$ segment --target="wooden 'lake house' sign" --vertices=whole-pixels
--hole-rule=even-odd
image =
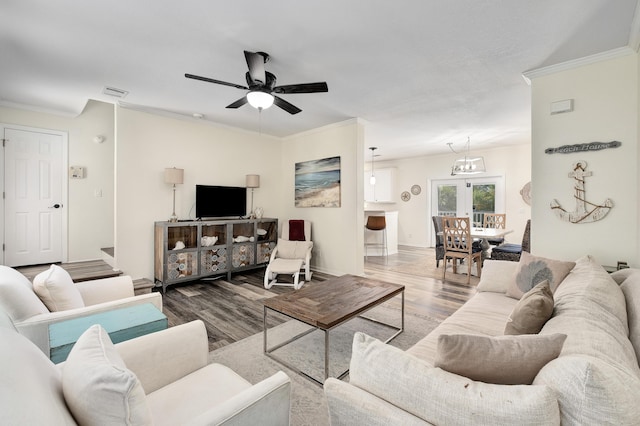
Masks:
[[[595,142],[579,144],[568,145],[564,145],[557,148],[547,148],[544,152],[548,154],[561,153],[567,154],[568,153],[572,153],[590,151],[597,151],[609,148],[616,148],[621,146],[621,141],[612,141],[610,142]]]
[[[607,198],[603,204],[596,204],[591,202],[586,199],[585,182],[585,177],[592,176],[592,171],[586,172],[587,165],[586,161],[581,160],[573,164],[572,170],[567,176],[575,180],[574,195],[576,206],[575,211],[568,211],[562,207],[556,199],[551,202],[550,207],[561,220],[572,223],[585,223],[594,222],[603,219],[608,213],[613,206],[613,202]]]

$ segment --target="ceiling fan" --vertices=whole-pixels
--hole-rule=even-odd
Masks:
[[[256,108],[260,110],[268,108],[273,104],[292,114],[296,114],[303,111],[297,107],[274,94],[290,94],[307,93],[328,92],[328,87],[326,82],[322,82],[275,86],[277,80],[275,75],[265,70],[264,64],[269,61],[269,54],[262,52],[254,52],[244,51],[245,57],[249,70],[246,74],[246,79],[248,87],[237,84],[186,73],[184,77],[207,82],[229,86],[248,91],[246,95],[226,107],[227,108],[238,108],[248,103]]]

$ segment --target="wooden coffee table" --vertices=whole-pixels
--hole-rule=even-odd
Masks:
[[[299,290],[269,298],[264,301],[264,342],[263,350],[266,355],[321,385],[323,383],[276,356],[272,352],[318,329],[324,331],[324,381],[329,377],[329,331],[334,328],[358,316],[367,320],[383,324],[398,331],[384,342],[388,342],[404,331],[404,286],[352,275],[343,276],[305,287]],[[267,342],[267,315],[269,310],[277,312],[314,327],[285,341],[269,348]],[[399,327],[361,316],[365,312],[394,297],[400,293],[402,299],[401,316],[401,326]],[[336,378],[342,378],[349,372],[346,370]]]

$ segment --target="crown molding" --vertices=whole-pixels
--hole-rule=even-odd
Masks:
[[[29,104],[20,103],[8,101],[4,100],[0,98],[0,107],[15,109],[33,112],[37,113],[46,114],[70,118],[76,118],[81,114],[89,100],[87,99],[84,104],[82,109],[79,111],[73,111],[40,106]]]
[[[628,46],[618,48],[580,58],[548,66],[530,70],[523,72],[522,76],[529,85],[532,79],[557,73],[559,72],[573,69],[599,62],[626,56],[634,53],[637,51]]]

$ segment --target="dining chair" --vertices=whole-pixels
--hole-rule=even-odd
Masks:
[[[485,213],[483,221],[483,228],[506,229],[506,214],[494,213]],[[487,239],[488,245],[496,246],[504,243],[504,238],[496,238],[492,239]]]
[[[526,224],[521,244],[505,243],[493,248],[491,252],[491,260],[519,261],[523,251],[530,252],[530,226],[531,220],[529,219]]]
[[[445,250],[444,246],[443,227],[443,216],[432,216],[433,225],[434,225],[435,240],[436,242],[435,249],[436,267],[439,268],[439,261],[444,259],[444,254]]]
[[[477,276],[481,277],[482,259],[482,248],[472,243],[471,232],[471,225],[468,217],[443,217],[443,231],[445,252],[442,279],[444,282],[446,273],[446,262],[448,258],[452,258],[452,265],[453,273],[457,273],[457,260],[467,260],[467,284],[470,284],[472,262],[476,261],[477,271]]]

